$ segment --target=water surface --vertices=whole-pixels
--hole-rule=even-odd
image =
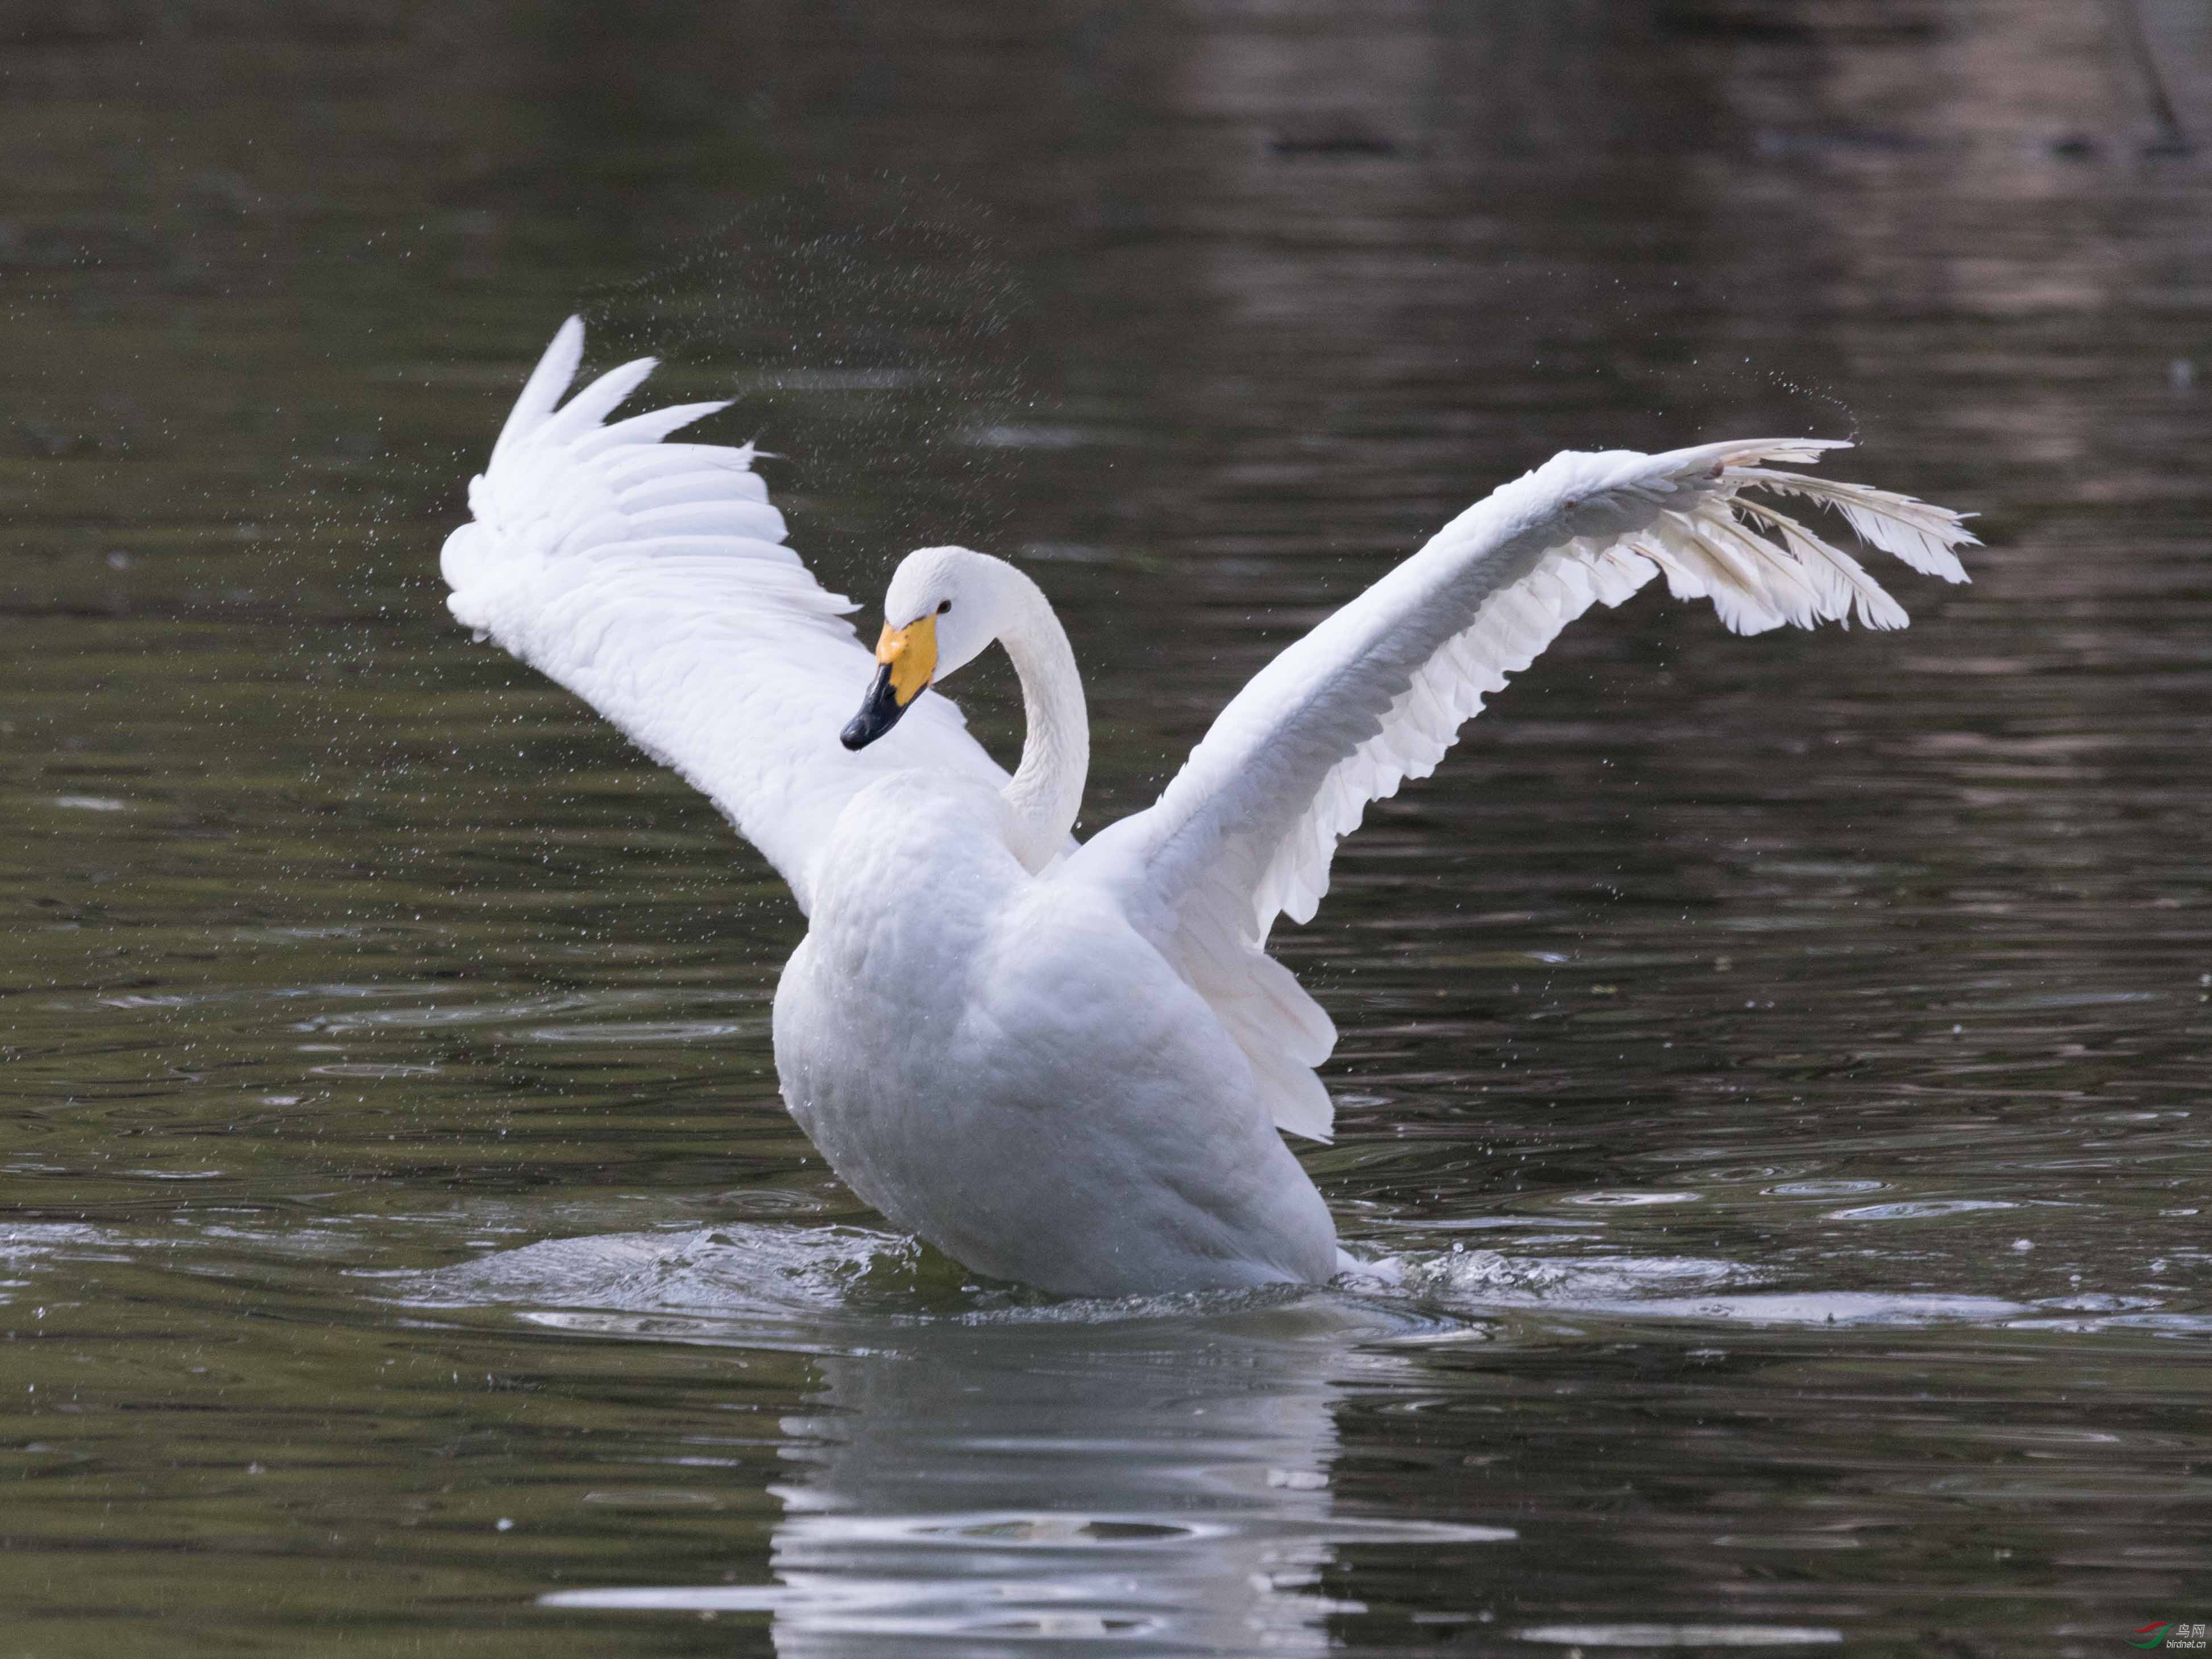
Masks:
[[[77,11],[11,49],[0,272],[11,349],[0,777],[15,921],[0,1039],[0,1608],[24,1653],[838,1654],[1787,1651],[2099,1655],[2150,1622],[2212,1619],[2210,1054],[2212,152],[2175,149],[2106,9],[1674,0],[1652,6],[649,9],[616,26],[559,3],[428,13]],[[1355,1249],[1404,1264],[1405,1284],[1101,1306],[976,1283],[863,1210],[811,1153],[775,1096],[768,1006],[801,922],[771,871],[579,704],[449,624],[434,556],[519,380],[562,314],[583,307],[599,363],[658,350],[668,397],[736,396],[714,434],[763,441],[795,546],[870,605],[907,547],[957,539],[1023,559],[1068,620],[1097,728],[1088,827],[1146,805],[1224,700],[1275,651],[1486,489],[1557,450],[1811,430],[1863,443],[1833,468],[1984,514],[1969,589],[1894,574],[1912,629],[1741,639],[1657,594],[1580,624],[1477,722],[1440,776],[1371,810],[1318,921],[1278,944],[1337,1019],[1340,1142],[1308,1158]],[[2197,8],[2147,0],[2140,12],[2184,125],[2212,138],[2212,42]],[[1011,676],[979,667],[963,700],[1002,753],[1019,741]]]

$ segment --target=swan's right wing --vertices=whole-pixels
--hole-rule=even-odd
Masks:
[[[605,426],[605,418],[655,367],[647,358],[611,370],[556,409],[581,360],[583,326],[573,317],[562,326],[526,386],[469,497],[474,520],[448,538],[441,561],[455,617],[591,703],[647,752],[699,787],[787,879],[803,910],[811,908],[814,860],[848,799],[874,776],[911,766],[962,772],[999,786],[1006,775],[966,731],[957,708],[935,692],[924,693],[884,740],[855,755],[838,742],[876,668],[846,618],[854,604],[822,588],[783,541],[785,525],[751,465],[753,448],[660,441],[670,433],[724,406],[717,402],[666,407]]]
[[[1333,1109],[1313,1070],[1333,1049],[1335,1031],[1324,1013],[1263,947],[1276,915],[1310,920],[1327,887],[1334,849],[1373,801],[1432,771],[1468,720],[1594,602],[1617,605],[1662,573],[1677,597],[1710,598],[1729,627],[1742,633],[1857,616],[1871,628],[1902,627],[1905,613],[1855,560],[1774,506],[1742,496],[1747,488],[1791,495],[1835,508],[1863,538],[1929,574],[1966,580],[1953,548],[1972,542],[1955,514],[1887,492],[1768,469],[1765,462],[1812,461],[1836,444],[1807,439],[1725,442],[1662,454],[1565,453],[1467,510],[1420,550],[1276,658],[1231,701],[1153,807],[1109,828],[1071,860],[1065,877],[1098,882],[1217,1010],[1272,1097],[1279,1127],[1326,1139]]]

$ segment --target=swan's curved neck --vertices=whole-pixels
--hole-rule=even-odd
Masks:
[[[1014,665],[1023,690],[1026,729],[1021,760],[1003,793],[1013,815],[1013,851],[1026,868],[1038,872],[1060,852],[1079,814],[1087,775],[1090,748],[1087,709],[1079,672],[1066,635],[1041,589],[1019,570],[1003,565],[1000,640]]]

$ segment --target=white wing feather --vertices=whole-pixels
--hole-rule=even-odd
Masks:
[[[842,749],[837,733],[857,709],[875,665],[845,618],[854,605],[822,588],[783,542],[786,525],[751,467],[754,448],[660,441],[723,404],[678,404],[604,425],[607,415],[653,370],[650,358],[615,368],[556,408],[582,357],[583,326],[573,317],[562,327],[524,388],[469,499],[475,520],[451,535],[441,557],[454,617],[585,699],[644,749],[703,792],[787,879],[803,910],[811,908],[811,860],[850,795],[882,773],[915,765],[961,771],[1000,786],[1006,776],[966,731],[956,707],[927,692],[890,735],[857,755]]]
[[[1102,832],[1066,866],[1066,877],[1103,884],[1221,1014],[1276,1101],[1276,1122],[1292,1133],[1326,1140],[1334,1111],[1313,1069],[1332,1051],[1335,1031],[1325,1014],[1263,947],[1277,915],[1309,921],[1327,890],[1334,851],[1371,801],[1434,769],[1467,720],[1594,602],[1616,605],[1661,574],[1677,598],[1709,598],[1729,628],[1741,633],[1857,617],[1870,628],[1903,627],[1906,614],[1855,560],[1777,508],[1739,496],[1749,486],[1800,495],[1836,508],[1862,538],[1922,571],[1959,582],[1967,579],[1952,549],[1974,542],[1955,514],[1888,492],[1771,471],[1762,463],[1814,461],[1833,441],[1771,440],[1711,445],[1664,454],[1565,453],[1466,511],[1419,551],[1275,659],[1230,702],[1154,806]]]

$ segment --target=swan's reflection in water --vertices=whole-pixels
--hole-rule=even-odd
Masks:
[[[769,1612],[780,1656],[890,1656],[927,1650],[1006,1656],[1092,1638],[1132,1642],[1145,1653],[1320,1653],[1328,1649],[1328,1616],[1359,1608],[1328,1595],[1322,1579],[1339,1546],[1357,1540],[1473,1545],[1511,1537],[1505,1529],[1428,1523],[1347,1512],[1332,1492],[1336,1407],[1352,1390],[1384,1384],[1410,1363],[1389,1346],[1434,1328],[1334,1292],[1302,1292],[1135,1305],[1079,1305],[876,1328],[880,1348],[821,1358],[823,1386],[805,1413],[782,1419],[790,1478],[772,1489],[786,1507],[771,1553],[775,1584],[573,1589],[543,1598],[554,1607]]]
[[[1381,1335],[1380,1322],[1311,1301],[1227,1320],[1137,1321],[1122,1328],[1029,1327],[947,1333],[899,1361],[833,1359],[817,1412],[787,1423],[800,1476],[781,1489],[787,1515],[776,1536],[773,1565],[794,1601],[777,1611],[776,1651],[792,1656],[889,1653],[918,1635],[1021,1647],[1028,1640],[1128,1636],[1152,1651],[1322,1653],[1326,1614],[1358,1607],[1329,1599],[1320,1583],[1337,1542],[1357,1536],[1409,1536],[1405,1526],[1337,1515],[1330,1486],[1343,1345]]]

